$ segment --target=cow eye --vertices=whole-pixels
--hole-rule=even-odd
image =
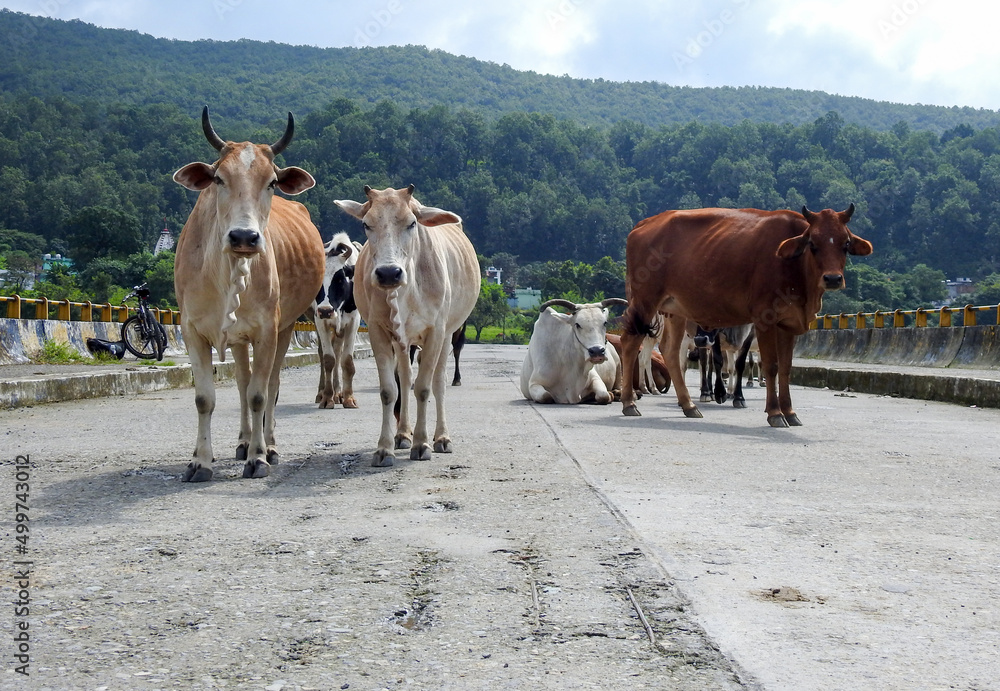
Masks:
[[[268,185],[267,189],[271,191],[275,189],[277,181],[277,179],[273,179]]]
[[[224,186],[225,184],[221,177],[217,175],[215,176],[214,177],[214,183],[219,186]]]
[[[414,229],[416,225],[416,222],[414,221],[407,226],[407,230],[410,231]]]
[[[371,227],[366,222],[362,222],[363,229],[367,235],[371,230]]]

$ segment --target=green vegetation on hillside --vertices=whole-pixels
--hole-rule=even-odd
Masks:
[[[544,75],[417,46],[401,46],[324,49],[245,40],[231,42],[162,40],[134,31],[103,29],[78,21],[62,21],[1,10],[0,15],[0,87],[3,91],[143,106],[168,102],[188,110],[207,102],[220,116],[263,125],[287,110],[303,115],[342,97],[372,104],[388,99],[406,110],[443,104],[478,111],[489,119],[515,112],[539,112],[603,127],[626,119],[654,127],[695,121],[734,125],[746,120],[806,125],[829,111],[837,111],[848,122],[884,131],[901,121],[940,134],[963,123],[979,128],[1000,125],[1000,113],[983,109],[899,104],[792,89],[752,87],[692,88],[653,82],[618,82]]]
[[[851,228],[875,244],[875,255],[854,265],[845,299],[891,308],[893,300],[937,299],[904,277],[921,264],[933,276],[980,278],[999,273],[1000,127],[993,112],[900,106],[900,119],[884,130],[876,121],[890,111],[870,101],[869,126],[858,124],[833,111],[800,123],[765,121],[783,108],[791,121],[804,117],[802,92],[738,101],[746,119],[723,125],[738,90],[698,90],[699,110],[677,124],[684,99],[659,98],[678,106],[652,126],[623,90],[604,100],[610,118],[593,114],[600,89],[637,89],[643,85],[598,85],[528,74],[420,48],[327,51],[273,44],[161,41],[137,34],[0,12],[8,40],[0,45],[6,64],[0,75],[0,259],[14,281],[28,273],[41,250],[71,256],[79,273],[73,287],[61,276],[63,292],[79,290],[96,300],[145,279],[158,284],[153,296],[169,300],[170,266],[148,253],[164,224],[177,233],[197,196],[171,181],[172,172],[191,161],[215,159],[197,120],[206,101],[219,134],[233,140],[273,141],[283,132],[287,103],[296,103],[296,139],[278,162],[303,166],[317,178],[317,187],[301,195],[325,239],[341,229],[362,240],[359,225],[334,207],[334,199],[361,199],[363,186],[416,185],[420,201],[458,212],[478,252],[526,270],[520,285],[533,285],[552,297],[577,289],[579,297],[620,296],[623,288],[615,267],[623,257],[625,237],[635,222],[666,209],[711,206],[810,209],[858,207]],[[370,86],[361,100],[337,96],[339,85],[366,74]],[[497,90],[491,105],[473,95],[476,72]],[[543,101],[565,109],[572,118],[531,111]],[[945,129],[935,113],[964,118]],[[410,69],[395,68],[393,60],[411,61]],[[331,79],[328,89],[316,86],[319,78]],[[593,275],[581,279],[582,265]]]

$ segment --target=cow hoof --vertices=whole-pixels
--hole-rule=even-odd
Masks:
[[[802,423],[796,414],[793,414],[785,416],[786,423],[790,426],[802,426]]]
[[[445,438],[440,438],[434,442],[434,453],[452,453],[452,447],[450,439]]]
[[[412,443],[411,439],[407,437],[397,436],[395,439],[395,449],[408,449],[411,447]]]
[[[323,399],[323,397],[322,393],[318,393],[316,396],[315,401],[316,403],[320,403]]]
[[[626,416],[633,416],[637,417],[642,415],[634,404],[633,405],[625,406],[623,409],[623,414]]]
[[[454,386],[461,386],[462,384],[461,380],[459,379],[454,379],[451,385]]]
[[[356,400],[354,396],[350,396],[345,398],[343,402],[343,407],[346,409],[357,409],[358,405]]]
[[[789,426],[784,416],[780,414],[776,415],[772,415],[768,416],[767,420],[769,425],[774,428],[784,428]]]
[[[270,465],[278,465],[280,462],[280,454],[276,450],[272,448],[267,451],[266,462]]]
[[[321,400],[318,407],[321,409],[325,409],[334,408],[334,403],[329,400]]]
[[[247,461],[244,467],[243,474],[243,478],[263,478],[268,476],[269,474],[270,467],[267,462],[261,459],[257,459],[256,461]]]
[[[246,461],[248,458],[248,454],[249,442],[241,442],[236,449],[235,456],[235,460],[240,461]]]
[[[683,410],[685,417],[690,418],[703,418],[703,415],[696,405],[695,407],[689,408]]]
[[[371,462],[372,467],[389,467],[393,466],[395,458],[391,452],[381,449],[374,452],[372,463]]]
[[[210,467],[190,462],[187,466],[181,477],[181,482],[208,482],[213,476],[213,471]]]
[[[710,394],[701,394],[699,401],[705,403],[710,402],[713,400]]]
[[[735,398],[734,396],[733,403],[733,407],[739,409],[745,409],[746,407],[745,399],[741,398]]]
[[[410,455],[409,456],[410,460],[425,461],[431,460],[431,446],[425,443],[413,447],[410,451]]]

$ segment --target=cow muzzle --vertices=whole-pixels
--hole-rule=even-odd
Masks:
[[[403,284],[404,272],[402,266],[394,265],[389,265],[379,266],[374,270],[374,274],[379,286],[383,288],[394,288]]]
[[[331,307],[317,307],[317,313],[320,319],[329,319],[333,317],[334,313],[334,309]]]
[[[838,290],[844,288],[845,282],[843,274],[838,273],[836,274],[824,274],[822,280],[823,288],[827,290]]]
[[[606,348],[599,346],[595,346],[588,348],[588,361],[594,364],[600,364],[606,361]]]
[[[260,234],[256,231],[247,229],[234,229],[228,232],[229,249],[234,253],[240,255],[246,255],[255,254],[260,251],[262,246]]]

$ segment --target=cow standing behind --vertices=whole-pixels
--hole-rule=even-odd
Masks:
[[[241,408],[237,460],[246,460],[243,477],[265,477],[278,458],[274,440],[274,407],[278,392],[279,374],[296,319],[308,308],[322,281],[324,265],[323,244],[304,206],[273,195],[276,188],[293,196],[310,188],[316,183],[309,173],[297,167],[278,168],[273,161],[290,143],[295,128],[290,112],[284,136],[272,146],[224,141],[214,132],[206,106],[202,114],[203,132],[220,156],[214,164],[191,163],[178,170],[173,177],[182,187],[201,192],[178,240],[175,261],[175,288],[181,315],[181,330],[190,356],[198,415],[198,433],[194,454],[181,479],[198,483],[212,478],[211,418],[216,401],[213,377],[212,347],[224,361],[227,346],[233,350]],[[253,367],[248,353],[253,346]]]
[[[355,299],[368,328],[379,377],[382,412],[382,427],[372,466],[392,466],[395,448],[410,448],[410,460],[430,460],[432,447],[438,453],[451,453],[444,406],[447,360],[453,334],[464,323],[474,307],[480,291],[480,269],[473,246],[464,233],[458,214],[420,204],[412,195],[413,185],[405,189],[375,190],[365,185],[366,201],[336,200],[338,207],[362,221],[367,240],[355,267]],[[409,420],[409,394],[412,379],[409,348],[418,345],[421,355],[413,390],[416,398],[416,421],[412,429]],[[433,392],[437,417],[433,440],[427,435],[427,401]],[[400,401],[398,423],[392,413],[397,397]]]
[[[316,400],[320,408],[332,408],[341,403],[344,408],[358,408],[353,389],[353,380],[355,373],[353,354],[361,318],[354,299],[354,273],[359,247],[354,244],[346,233],[338,233],[324,247],[326,255],[326,269],[322,285],[312,305],[313,318],[317,333],[318,350],[320,362],[320,378]]]
[[[644,336],[655,335],[660,318],[665,321],[667,352],[679,352],[687,318],[708,328],[754,323],[766,388],[766,412],[769,425],[776,427],[801,424],[791,405],[789,384],[795,336],[805,332],[819,310],[824,291],[844,288],[844,270],[847,254],[862,256],[872,253],[872,244],[848,230],[847,224],[854,210],[853,204],[845,211],[769,211],[750,209],[700,209],[665,212],[639,222],[628,235],[626,253],[626,290],[629,302],[622,341],[624,370],[631,371]],[[702,417],[688,392],[677,358],[665,357],[680,405],[688,417]],[[631,380],[625,377],[622,396],[623,414],[639,415]]]
[[[540,314],[534,326],[521,372],[521,390],[526,399],[541,403],[575,404],[585,402],[607,404],[612,402],[622,380],[622,369],[616,350],[608,343],[606,331],[609,305],[629,303],[620,298],[609,298],[600,303],[578,304],[562,299],[549,300],[540,306]],[[561,306],[571,311],[567,315],[552,310],[550,306]]]

